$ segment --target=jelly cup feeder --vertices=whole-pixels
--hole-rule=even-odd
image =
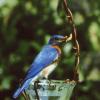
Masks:
[[[74,88],[76,84],[76,83],[75,81],[71,81],[67,80],[66,81],[58,80],[40,80],[39,82],[34,84],[34,82],[32,85],[31,83],[29,87],[26,91],[25,89],[25,93],[24,98],[27,100],[70,100],[71,95]]]
[[[68,19],[68,21],[72,28],[72,32],[68,39],[71,39],[72,40],[73,48],[74,52],[75,50],[75,62],[74,66],[73,70],[74,68],[74,73],[73,80],[65,79],[67,80],[47,80],[45,79],[34,82],[30,84],[29,88],[25,90],[22,94],[23,94],[25,100],[70,100],[72,93],[74,89],[74,88],[78,82],[78,71],[77,73],[79,62],[79,46],[76,36],[76,28],[73,21],[73,17],[71,11],[68,6],[67,4],[67,0],[63,0],[63,5],[66,15],[66,16]]]

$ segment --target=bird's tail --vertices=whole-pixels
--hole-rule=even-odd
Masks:
[[[32,80],[33,79],[29,79],[27,80],[26,80],[24,84],[23,83],[22,87],[19,87],[16,91],[13,96],[13,98],[17,98],[24,90],[28,88],[29,85]]]
[[[16,98],[21,94],[22,90],[21,88],[18,88],[16,92],[14,93],[13,98]]]

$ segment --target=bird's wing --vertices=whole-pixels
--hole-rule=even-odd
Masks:
[[[31,78],[36,76],[40,71],[52,63],[58,55],[58,53],[56,49],[49,45],[45,46],[44,47],[40,53],[38,55],[32,64],[28,71],[26,75],[26,79],[25,77],[24,81]]]
[[[14,93],[13,98],[17,98],[21,93],[22,91],[23,93],[24,89],[28,88],[29,84],[32,80],[32,78],[33,78],[43,69],[49,65],[55,60],[58,55],[58,51],[56,50],[57,49],[49,45],[47,45],[47,47],[46,45],[38,55],[32,64],[28,71],[24,80],[23,79],[23,83],[22,86],[18,88],[16,92]]]

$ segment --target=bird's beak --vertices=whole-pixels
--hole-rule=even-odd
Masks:
[[[65,36],[64,38],[65,42],[68,38],[68,36]]]
[[[65,36],[64,39],[65,42],[70,41],[72,38],[72,34],[69,35],[71,36]]]
[[[65,36],[62,40],[63,42],[67,42],[66,41],[68,37],[69,36]]]

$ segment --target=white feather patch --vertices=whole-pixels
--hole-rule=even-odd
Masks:
[[[42,73],[43,77],[48,78],[49,74],[51,74],[56,67],[57,67],[57,62],[54,63],[48,66],[44,69],[43,69]]]

